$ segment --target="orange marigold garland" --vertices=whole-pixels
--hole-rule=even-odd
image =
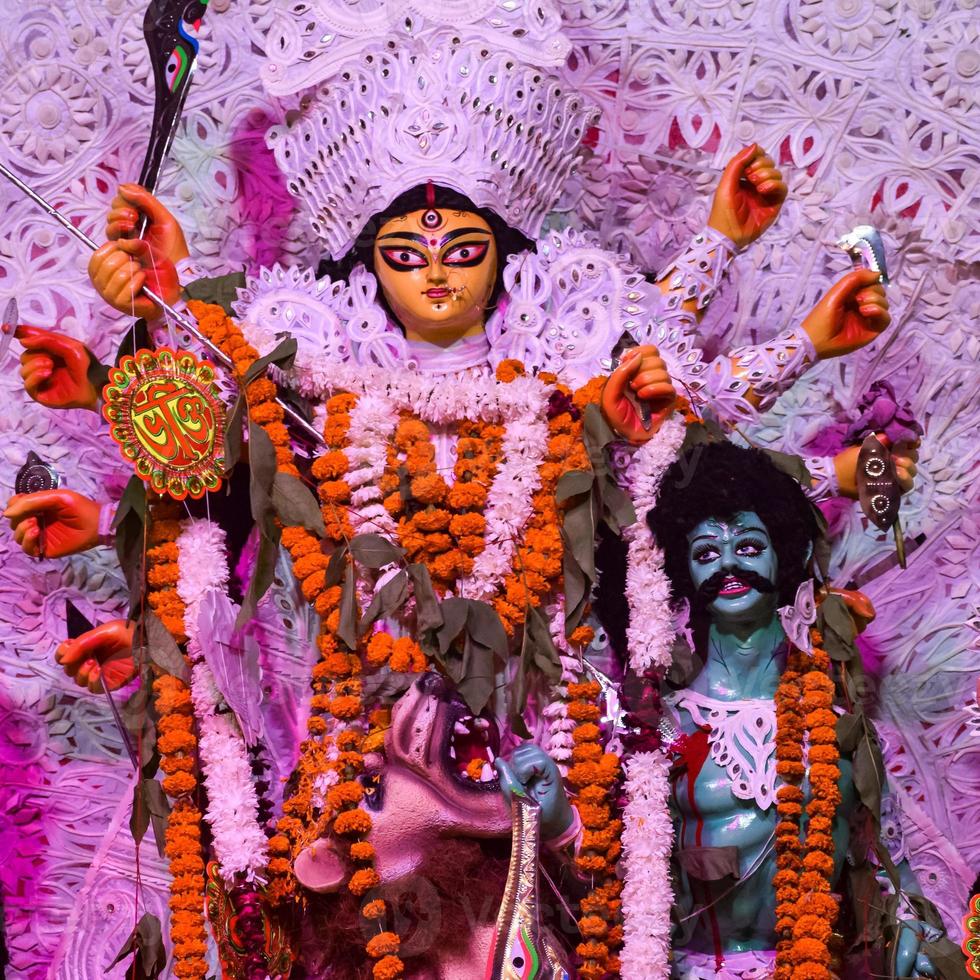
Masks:
[[[197,739],[194,729],[193,704],[188,686],[179,678],[166,674],[155,678],[153,686],[159,718],[157,743],[164,775],[163,788],[174,802],[165,834],[165,849],[171,875],[170,930],[174,957],[173,974],[181,980],[203,980],[207,973],[204,915],[205,891],[204,861],[201,840],[202,815],[193,798],[197,785]],[[159,498],[150,500],[147,536],[147,556],[148,602],[178,643],[186,641],[183,622],[184,606],[177,593],[177,551],[175,542],[180,531],[179,506],[171,500]]]
[[[282,408],[276,401],[277,389],[275,383],[266,377],[260,377],[244,387],[250,420],[261,427],[268,436],[275,450],[278,471],[299,477]],[[188,301],[188,308],[195,317],[203,334],[221,349],[232,362],[236,378],[240,384],[247,371],[259,356],[259,352],[246,341],[241,330],[220,306],[199,301]],[[290,861],[284,852],[281,836],[277,835],[270,840],[269,882],[267,892],[272,899],[277,901],[294,892]],[[283,530],[283,544],[289,531],[301,532],[310,552],[321,550],[319,542],[313,535],[301,528],[288,528]]]
[[[814,650],[811,657],[793,647],[776,696],[777,716],[777,772],[787,784],[777,790],[777,811],[779,818],[776,830],[777,873],[775,877],[777,949],[776,980],[832,980],[833,955],[829,943],[840,907],[832,891],[834,864],[833,822],[840,802],[839,780],[840,772],[833,707],[834,683],[829,675],[830,657],[821,647],[821,635],[813,630]],[[809,742],[809,771],[803,764],[803,743]],[[802,786],[804,776],[808,774],[810,797],[805,801]],[[805,840],[800,839],[801,818],[805,812],[807,820]]]
[[[290,443],[288,430],[284,422],[284,409],[276,402],[277,390],[275,383],[266,377],[261,377],[248,384],[245,391],[251,421],[261,426],[275,447],[278,470],[299,477]],[[259,356],[259,352],[246,341],[240,328],[228,317],[220,306],[193,300],[188,302],[188,308],[195,317],[203,334],[221,349],[232,362],[236,379],[240,383],[247,371]]]
[[[284,528],[281,540],[290,553],[303,594],[321,616],[320,659],[314,669],[308,736],[302,746],[297,790],[285,803],[277,834],[270,840],[270,871],[280,874],[269,890],[281,899],[293,894],[293,882],[285,876],[294,856],[321,836],[331,822],[334,833],[350,840],[350,856],[356,868],[348,887],[362,896],[378,885],[373,849],[364,838],[371,828],[371,817],[358,806],[364,790],[359,781],[367,739],[373,749],[383,732],[383,723],[366,732],[361,672],[387,664],[394,670],[421,670],[426,658],[412,639],[394,639],[382,633],[360,638],[357,649],[349,649],[339,638],[341,586],[326,583],[330,559],[314,536],[300,527]],[[429,425],[405,413],[398,424],[381,481],[385,507],[398,522],[400,541],[410,560],[424,561],[438,590],[449,590],[484,548],[486,523],[482,513],[499,458],[503,427],[477,421],[462,420],[452,487],[437,473]],[[619,883],[615,876],[621,822],[612,818],[610,792],[619,777],[619,758],[602,752],[594,703],[599,691],[589,683],[570,687],[570,714],[579,723],[569,778],[579,791],[578,806],[586,832],[579,863],[596,884],[582,905],[582,976],[595,977],[619,970],[614,951],[621,941]],[[494,605],[511,637],[523,626],[528,610],[560,591],[562,551],[557,485],[564,472],[589,468],[588,454],[581,439],[583,407],[599,398],[603,379],[595,379],[573,396],[559,384],[555,392],[570,403],[565,410],[549,411],[548,450],[539,470],[540,486],[532,501],[532,515],[516,553],[513,572],[504,579]],[[313,465],[329,545],[342,548],[354,534],[350,519],[351,488],[345,478],[350,466],[345,451],[355,395],[344,393],[329,398],[324,433],[327,449]],[[263,427],[275,444],[280,468],[296,474],[281,410],[274,402],[275,385],[263,378],[248,387],[250,418]],[[203,331],[234,360],[237,375],[242,376],[258,355],[220,308],[193,304]],[[381,931],[367,944],[378,980],[402,975],[398,935]],[[314,790],[317,777],[332,770],[341,779],[320,800]],[[375,899],[364,903],[364,917],[380,923],[386,913],[385,902]],[[504,362],[497,379],[506,383],[524,373],[519,362]],[[574,645],[588,643],[590,630],[583,625],[569,639]]]
[[[560,593],[563,549],[560,519],[561,507],[554,498],[558,482],[566,472],[589,469],[588,454],[582,441],[582,408],[592,395],[590,385],[576,393],[573,401],[571,390],[555,383],[555,395],[569,403],[552,413],[548,421],[548,441],[546,454],[539,468],[539,487],[532,500],[532,513],[516,552],[513,571],[506,577],[493,604],[509,636],[514,636],[523,625],[529,607],[539,607],[546,597]],[[505,361],[497,369],[497,379],[506,382],[524,371],[519,362]]]
[[[834,861],[833,821],[841,801],[839,755],[836,739],[836,716],[832,709],[835,689],[829,673],[830,661],[827,652],[821,647],[822,636],[814,629],[811,669],[802,679],[802,706],[809,737],[809,771],[810,797],[806,806],[808,821],[803,850],[801,886],[790,954],[794,964],[794,978],[801,980],[832,980],[832,957],[828,943],[838,916],[838,903],[832,892]],[[817,915],[817,898],[823,908]]]
[[[604,753],[600,741],[600,710],[595,703],[601,692],[601,686],[592,680],[568,685],[568,716],[577,723],[573,733],[574,746],[568,778],[577,791],[576,807],[584,828],[582,844],[575,862],[592,883],[591,891],[581,903],[582,918],[578,922],[583,939],[576,949],[581,959],[579,974],[588,980],[598,980],[610,973],[618,973],[619,966],[615,951],[622,942],[621,907],[621,882],[616,876],[616,864],[620,855],[622,822],[613,816],[611,793],[620,776],[620,760],[615,754]]]
[[[301,850],[321,837],[331,822],[334,833],[351,839],[351,857],[357,866],[348,887],[358,897],[380,883],[373,866],[374,850],[362,839],[372,827],[369,815],[358,807],[364,790],[357,778],[363,769],[363,750],[362,649],[349,650],[338,636],[342,588],[326,584],[330,559],[315,536],[300,526],[282,530],[282,542],[292,556],[294,572],[304,595],[320,616],[323,626],[318,642],[321,657],[313,671],[308,737],[301,746],[298,788],[284,803],[282,817],[270,842],[270,897],[277,902],[296,895],[290,865]],[[324,435],[328,450],[313,463],[328,544],[340,548],[354,536],[348,513],[351,489],[344,478],[349,467],[344,451],[356,396],[342,393],[328,400]],[[278,470],[298,476],[281,407],[275,403],[276,385],[264,377],[247,386],[250,419],[262,426],[276,448]],[[220,307],[189,304],[203,332],[233,359],[237,376],[242,377],[259,355]],[[367,945],[368,954],[376,959],[374,974],[378,980],[392,980],[404,971],[397,953],[399,941],[395,933],[382,932]],[[321,799],[316,787],[317,777],[331,770],[341,779]],[[399,649],[398,656],[418,665],[418,653]],[[328,716],[336,720],[331,735]],[[347,553],[345,559],[349,566],[353,558]]]
[[[359,807],[365,790],[358,778],[363,770],[367,735],[361,677],[364,659],[373,667],[387,662],[395,669],[423,669],[426,660],[414,641],[405,638],[394,640],[379,633],[369,641],[363,636],[357,650],[350,650],[339,636],[341,587],[326,587],[326,563],[319,558],[311,564],[311,574],[304,582],[304,593],[315,606],[324,625],[319,640],[321,658],[314,671],[310,735],[300,761],[302,799],[291,798],[284,807],[293,833],[293,854],[320,837],[330,823],[335,834],[350,841],[349,855],[355,867],[347,888],[361,898],[381,883],[374,866],[375,850],[365,838],[372,826],[370,815]],[[324,434],[329,450],[314,463],[313,472],[316,477],[328,539],[335,548],[342,547],[353,535],[349,512],[351,488],[342,477],[348,472],[345,450],[350,426],[350,412],[356,403],[356,395],[339,394],[328,400]],[[374,961],[373,974],[378,980],[399,977],[405,968],[397,954],[401,942],[396,933],[382,930],[369,941],[365,950]],[[314,823],[303,828],[300,808],[308,815],[313,812],[315,771],[327,765],[340,780],[328,790],[318,808],[319,816]],[[382,900],[372,900],[363,906],[366,919],[380,923],[387,908]],[[332,743],[324,737],[329,729],[326,713],[334,718]],[[349,551],[345,556],[346,569],[353,560]]]
[[[804,798],[800,768],[804,729],[800,701],[802,693],[799,668],[804,654],[793,648],[775,696],[777,729],[776,738],[777,771],[784,784],[777,789],[777,821],[775,842],[777,870],[773,880],[775,890],[777,949],[776,980],[790,980],[792,973],[788,955],[796,919],[796,904],[799,897],[799,880],[802,867],[800,832]]]
[[[595,702],[602,691],[597,682],[581,681],[567,686],[567,714],[575,723],[569,780],[578,793],[575,802],[584,830],[576,863],[591,882],[591,890],[581,903],[580,931],[582,938],[576,950],[580,958],[579,974],[585,978],[599,978],[619,973],[618,949],[622,943],[621,883],[615,872],[621,849],[622,821],[613,816],[612,792],[622,773],[618,756],[603,751],[598,723],[601,713]],[[546,457],[540,469],[541,481],[524,541],[518,552],[515,571],[504,583],[504,595],[495,605],[509,633],[523,623],[526,605],[538,605],[546,596],[560,593],[562,586],[561,566],[563,551],[560,520],[563,507],[554,500],[558,482],[566,472],[590,469],[588,453],[582,439],[584,409],[599,398],[604,380],[597,377],[575,392],[557,383],[549,418],[549,437]],[[573,648],[581,648],[592,640],[592,628],[581,624],[568,639]]]
[[[438,472],[428,423],[403,412],[388,454],[388,465],[381,484],[386,509],[398,522],[399,541],[410,561],[425,562],[437,591],[443,592],[452,587],[459,577],[468,575],[473,567],[473,559],[484,550],[486,522],[482,513],[499,459],[503,427],[482,422],[463,420],[458,426],[457,459],[454,468],[455,481],[451,487]]]
[[[180,506],[169,498],[150,498],[146,543],[147,603],[160,619],[176,642],[181,643],[186,641],[184,630],[184,605],[177,592],[176,586],[179,574],[177,540],[181,530],[180,520],[182,513]]]
[[[284,814],[270,843],[270,898],[277,902],[296,896],[295,883],[291,873],[292,859],[326,830],[327,816],[312,822],[308,818],[314,808],[314,785],[317,777],[334,768],[334,741],[326,735],[332,706],[342,715],[345,706],[359,708],[359,697],[348,704],[353,689],[358,691],[359,657],[339,651],[333,637],[339,617],[340,586],[325,586],[329,556],[323,553],[320,540],[303,527],[283,527],[281,541],[290,554],[301,591],[320,616],[325,628],[317,640],[321,656],[313,671],[311,713],[307,723],[308,737],[301,745],[298,788],[284,803]],[[336,547],[354,536],[344,504],[351,489],[339,478],[347,471],[347,460],[342,451],[350,422],[349,413],[356,396],[338,395],[328,401],[325,434],[329,450],[314,463],[313,474],[318,480],[327,540]],[[251,420],[261,426],[275,446],[278,470],[298,476],[281,407],[276,403],[276,385],[262,377],[248,385],[246,392]],[[194,302],[188,304],[203,333],[231,358],[240,379],[259,356],[258,351],[247,343],[239,327],[217,306]]]

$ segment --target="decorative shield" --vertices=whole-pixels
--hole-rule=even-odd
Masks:
[[[225,407],[220,398],[213,367],[190,354],[163,347],[154,350],[143,349],[123,358],[119,366],[109,370],[109,382],[103,390],[103,415],[110,425],[110,436],[119,444],[124,458],[133,465],[138,476],[149,483],[153,490],[179,500],[189,496],[196,498],[219,488],[224,467],[223,440]]]
[[[871,522],[884,532],[893,526],[898,516],[901,499],[901,492],[895,468],[888,449],[879,442],[875,435],[871,434],[864,439],[858,458],[857,485],[862,509]]]

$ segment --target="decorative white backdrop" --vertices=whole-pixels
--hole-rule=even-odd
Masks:
[[[704,221],[712,188],[727,157],[755,139],[779,157],[791,194],[778,224],[737,263],[734,282],[709,315],[710,346],[771,336],[805,311],[848,264],[832,242],[856,223],[871,221],[886,237],[894,285],[889,291],[896,322],[885,337],[860,355],[822,366],[780,401],[751,435],[803,451],[827,443],[837,415],[851,409],[872,380],[888,378],[925,423],[919,485],[902,510],[908,533],[927,535],[905,573],[894,569],[865,586],[879,612],[864,644],[876,681],[869,694],[886,735],[893,782],[901,788],[912,864],[955,933],[980,861],[980,739],[971,733],[967,711],[980,670],[976,446],[980,243],[980,14],[968,0],[581,0],[561,5],[575,47],[569,74],[605,112],[592,153],[574,181],[556,221],[592,228],[654,270]],[[30,562],[0,534],[0,852],[11,978],[99,977],[133,925],[136,900],[162,916],[166,906],[165,877],[151,842],[144,842],[138,866],[128,829],[131,778],[104,700],[81,692],[54,666],[52,652],[64,634],[64,598],[70,597],[97,622],[118,614],[123,594],[111,551],[62,561]],[[144,0],[0,2],[0,149],[3,159],[97,240],[116,182],[137,176],[152,113],[152,84],[141,35]],[[260,29],[275,13],[275,0],[212,0],[202,39],[200,68],[159,194],[182,219],[194,254],[254,266],[274,261],[315,265],[317,251],[304,220],[296,214],[261,137],[283,109],[258,88]],[[108,360],[126,323],[95,299],[85,276],[87,257],[68,235],[5,185],[0,187],[0,306],[16,295],[23,322],[62,329]],[[54,464],[72,488],[104,497],[106,480],[118,487],[123,472],[94,415],[47,412],[27,399],[19,383],[16,342],[0,368],[5,411],[0,416],[0,483],[8,489],[30,448]],[[842,582],[889,553],[892,546],[848,506],[835,516],[835,566]]]

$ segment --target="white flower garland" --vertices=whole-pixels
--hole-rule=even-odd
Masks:
[[[664,557],[646,521],[646,516],[655,504],[663,474],[676,458],[685,438],[685,425],[682,418],[676,415],[665,422],[656,435],[636,452],[627,472],[628,487],[637,515],[637,522],[623,531],[628,544],[626,595],[630,612],[630,621],[627,633],[630,664],[634,671],[641,674],[653,667],[669,667],[675,632],[674,619],[670,609],[671,587],[664,569]]]
[[[359,396],[350,413],[349,445],[344,451],[349,463],[347,481],[352,490],[350,519],[356,533],[377,533],[391,540],[395,539],[397,528],[395,521],[383,506],[380,482],[387,462],[387,447],[398,421],[398,415],[390,399],[370,392]]]
[[[628,802],[624,810],[622,840],[626,873],[622,896],[624,915],[624,944],[621,953],[621,975],[624,980],[665,980],[670,974],[670,914],[673,900],[669,865],[674,835],[668,804],[669,784],[668,775],[669,765],[663,751],[638,752],[625,764]]]
[[[568,685],[582,679],[584,668],[582,653],[572,648],[565,635],[565,610],[563,595],[554,606],[548,609],[550,635],[558,651],[561,668],[561,676],[559,682],[551,688],[550,700],[543,710],[548,732],[545,750],[557,764],[563,776],[567,774],[574,747],[573,732],[577,723],[568,716]]]
[[[666,980],[670,973],[669,959],[672,895],[669,863],[674,833],[668,806],[668,762],[662,751],[636,753],[626,764],[626,803],[622,839],[626,876],[623,890],[624,942],[621,958],[623,980]],[[671,586],[664,568],[664,557],[645,519],[655,504],[664,472],[676,459],[686,432],[684,421],[677,414],[665,422],[656,435],[636,452],[625,475],[638,520],[623,532],[628,544],[626,591],[630,615],[627,636],[630,664],[637,673],[669,666],[676,628],[670,606]]]
[[[217,713],[222,697],[203,656],[199,638],[199,613],[201,601],[210,590],[226,590],[229,574],[224,532],[217,524],[207,520],[189,520],[177,540],[179,563],[178,594],[185,604],[185,629],[188,636],[187,650],[192,663],[191,693],[200,733],[199,746],[208,803],[205,815],[212,832],[214,848],[222,875],[228,881],[241,874],[250,880],[260,880],[268,861],[267,839],[259,822],[258,802],[244,740],[237,721],[231,712]]]
[[[484,515],[486,522],[484,550],[475,558],[472,571],[460,588],[461,595],[486,600],[497,588],[512,568],[515,553],[522,533],[532,515],[533,497],[540,485],[539,468],[547,452],[548,426],[544,416],[545,405],[543,397],[530,421],[513,421],[507,424],[501,447],[501,461],[489,489]]]
[[[376,367],[340,362],[322,356],[308,369],[295,368],[283,374],[289,385],[306,397],[320,401],[340,392],[375,395],[387,398],[399,411],[407,410],[430,424],[449,424],[462,418],[479,419],[488,423],[539,417],[538,407],[546,397],[547,385],[532,376],[521,376],[506,384],[499,383],[492,373],[471,369],[454,373],[396,372]]]

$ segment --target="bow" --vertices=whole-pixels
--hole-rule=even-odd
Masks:
[[[198,36],[208,0],[152,0],[144,16],[143,29],[155,80],[155,107],[150,139],[138,182],[150,192],[154,192],[162,165],[174,137],[196,65],[199,48]]]

